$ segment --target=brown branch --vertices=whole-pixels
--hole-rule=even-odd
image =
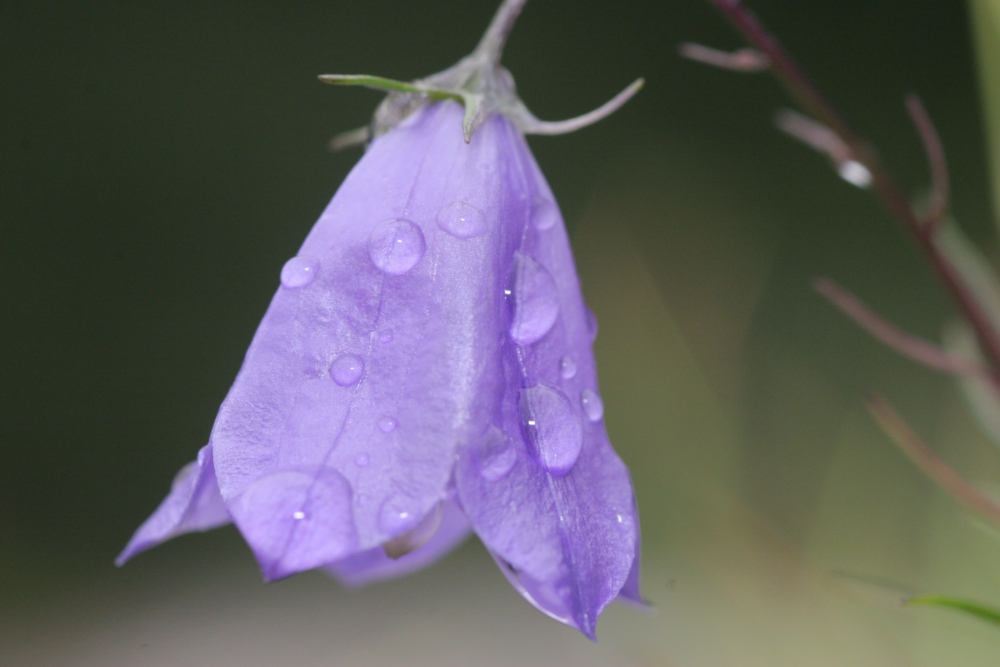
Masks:
[[[939,228],[945,220],[950,201],[950,187],[946,157],[943,145],[934,125],[920,99],[916,94],[909,94],[905,99],[907,109],[922,141],[930,169],[931,177],[931,189],[928,209],[924,214],[923,224],[933,231]]]
[[[870,398],[867,404],[868,410],[886,433],[919,469],[946,492],[973,512],[977,513],[1000,525],[1000,504],[995,500],[980,490],[951,467],[932,450],[910,427],[885,399],[877,395]]]

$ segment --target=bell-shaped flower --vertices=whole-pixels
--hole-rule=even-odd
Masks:
[[[281,270],[280,286],[253,339],[241,369],[220,410],[209,443],[177,478],[169,496],[133,537],[118,562],[178,534],[235,522],[270,581],[312,568],[325,568],[350,586],[395,576],[433,562],[474,531],[518,591],[541,611],[592,636],[600,611],[619,595],[638,601],[638,519],[628,471],[607,440],[592,348],[597,326],[582,297],[563,218],[515,120],[495,110],[471,124],[466,90],[445,76],[441,90],[455,90],[466,104],[403,91],[403,102],[426,101],[382,131],[339,189],[298,252]],[[518,106],[481,97],[487,107]]]

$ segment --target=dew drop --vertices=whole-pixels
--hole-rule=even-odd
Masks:
[[[443,513],[442,503],[438,503],[431,510],[416,526],[406,532],[383,543],[383,551],[390,558],[394,560],[413,552],[428,542],[434,535],[440,527]]]
[[[559,314],[559,303],[557,287],[552,277],[544,267],[533,259],[520,252],[516,252],[514,258],[513,312],[510,333],[515,342],[520,345],[529,345],[536,342],[545,336],[553,326]]]
[[[298,510],[293,512],[293,519],[298,520],[303,520],[306,518],[306,514],[304,511]]]
[[[372,232],[368,244],[369,255],[374,264],[383,272],[392,275],[401,275],[407,273],[420,261],[426,250],[426,246],[423,234],[419,226],[409,220],[401,219],[391,219],[378,224]]]
[[[560,362],[560,374],[563,379],[570,379],[576,376],[577,370],[576,362],[570,356],[564,356]]]
[[[358,467],[363,468],[369,465],[370,461],[369,455],[365,453],[359,453],[355,459],[355,463]]]
[[[487,229],[487,221],[485,215],[477,208],[460,200],[441,209],[436,216],[436,220],[440,229],[457,238],[464,239],[474,238],[482,235]]]
[[[517,455],[510,439],[501,431],[495,427],[491,427],[487,432],[480,443],[477,452],[478,465],[481,476],[488,481],[498,481],[506,476],[516,464]]]
[[[389,433],[394,431],[397,427],[397,422],[394,418],[390,417],[385,417],[379,420],[378,425],[379,430],[385,433]]]
[[[404,496],[393,496],[385,501],[379,511],[378,524],[380,530],[389,535],[398,535],[409,530],[415,526],[420,518],[414,511],[412,500]]]
[[[548,472],[557,476],[563,476],[570,472],[580,453],[583,441],[582,425],[569,398],[557,388],[543,384],[521,390],[520,407],[527,434],[534,448],[538,463]]]
[[[589,307],[585,307],[585,318],[587,331],[590,341],[593,342],[596,340],[598,332],[598,324],[596,316]]]
[[[391,343],[394,337],[392,329],[385,329],[378,334],[378,339],[380,343],[385,344]]]
[[[315,280],[319,270],[319,260],[314,257],[303,255],[291,258],[283,265],[280,275],[280,280],[283,287],[289,289],[293,289],[306,287],[311,284]]]
[[[552,200],[542,196],[536,196],[532,198],[531,211],[531,221],[534,227],[541,231],[549,230],[555,226],[559,217],[559,211],[555,204]]]
[[[364,369],[364,361],[359,357],[352,354],[345,354],[340,356],[331,364],[330,371],[331,376],[338,385],[345,387],[355,384],[362,376]]]
[[[590,421],[594,422],[598,421],[602,418],[604,411],[603,401],[597,393],[588,389],[581,391],[581,404],[585,413]]]

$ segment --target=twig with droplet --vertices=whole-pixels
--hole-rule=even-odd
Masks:
[[[869,145],[848,123],[759,19],[739,0],[709,0],[768,62],[770,71],[809,115],[813,124],[808,132],[800,119],[791,123],[786,115],[780,126],[811,145],[824,134],[822,128],[832,133],[839,140],[835,143],[825,140],[824,150],[839,165],[855,162],[866,170],[870,177],[871,189],[923,250],[934,270],[974,332],[996,383],[1000,383],[1000,333],[994,329],[986,312],[960,274],[936,243],[936,234],[946,216],[948,188],[943,150],[926,113],[918,101],[908,101],[907,105],[923,141],[932,169],[932,204],[925,216],[918,215],[902,190],[881,163]],[[853,169],[859,181],[865,180],[860,169]]]

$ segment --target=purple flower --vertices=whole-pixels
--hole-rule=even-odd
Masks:
[[[540,610],[593,638],[597,615],[618,595],[638,602],[638,518],[628,471],[607,440],[591,345],[596,331],[582,296],[561,214],[520,130],[505,115],[487,114],[468,143],[462,139],[463,108],[453,100],[424,105],[374,141],[314,226],[297,255],[283,266],[278,290],[248,350],[245,361],[217,417],[209,443],[178,477],[169,496],[133,537],[117,562],[179,534],[234,522],[250,546],[269,581],[321,566],[350,586],[395,576],[428,565],[475,531],[516,589]]]

